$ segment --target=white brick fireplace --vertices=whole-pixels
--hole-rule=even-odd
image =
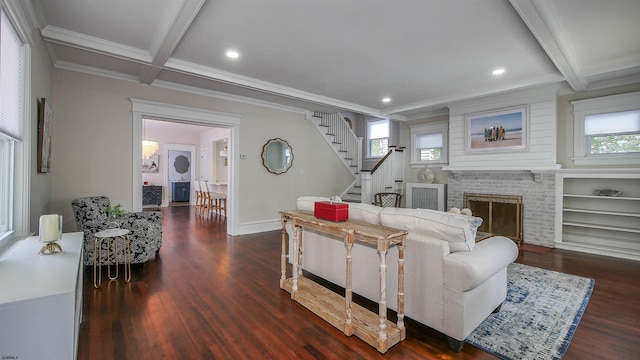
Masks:
[[[525,243],[555,247],[555,236],[554,232],[556,200],[555,176],[560,167],[556,162],[556,137],[557,133],[556,110],[556,95],[559,88],[553,86],[543,87],[487,97],[453,105],[449,109],[449,165],[442,168],[448,174],[448,208],[455,207],[463,208],[463,193],[523,196],[523,239]],[[527,145],[525,149],[477,152],[470,151],[467,147],[470,138],[469,121],[473,114],[496,111],[515,107],[526,107],[527,117],[524,126],[527,130],[523,138]]]
[[[454,207],[463,208],[463,193],[523,196],[523,233],[524,243],[540,245],[550,247],[554,247],[555,192],[555,172],[540,172],[505,170],[487,170],[475,171],[462,171],[448,172],[448,198],[447,203],[449,208]]]

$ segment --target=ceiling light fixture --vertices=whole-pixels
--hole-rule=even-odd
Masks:
[[[504,73],[505,71],[506,70],[502,68],[498,68],[498,69],[493,70],[492,74],[495,75],[500,75]]]
[[[229,50],[226,52],[226,56],[230,58],[234,59],[239,57],[239,53],[237,51],[233,50]]]
[[[384,97],[383,99],[382,97],[382,102],[385,103],[389,103],[391,100],[391,98],[389,97]]]

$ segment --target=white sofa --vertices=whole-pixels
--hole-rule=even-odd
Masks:
[[[450,347],[456,351],[461,350],[465,338],[493,311],[497,311],[506,297],[507,289],[506,267],[518,256],[518,248],[512,240],[500,235],[475,243],[476,230],[483,220],[475,217],[421,209],[385,208],[365,204],[349,203],[349,219],[408,230],[405,252],[405,316],[447,335]],[[346,250],[342,239],[332,238],[326,235],[304,230],[303,235],[303,257],[302,262],[304,270],[343,287],[345,283],[346,264],[345,259]],[[354,292],[373,301],[379,300],[379,256],[375,248],[359,243],[353,247],[352,283]],[[387,255],[387,307],[397,311],[397,265],[398,251],[394,247]],[[329,201],[326,197],[305,196],[297,199],[297,210],[313,211],[315,201]],[[289,258],[291,262],[293,251],[292,241],[289,241]],[[288,230],[290,240],[292,235],[290,226]]]

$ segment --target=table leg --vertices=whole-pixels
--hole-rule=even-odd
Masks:
[[[281,267],[280,288],[283,289],[284,287],[284,282],[286,279],[286,242],[286,226],[287,220],[283,217],[281,221],[282,222],[281,239]]]
[[[386,347],[386,341],[387,337],[386,328],[386,313],[387,309],[386,302],[386,253],[387,253],[386,249],[379,249],[380,263],[379,269],[380,283],[380,291],[379,314],[379,329],[380,327],[379,336],[379,351],[381,346]]]
[[[303,231],[302,227],[298,228],[300,229],[298,240],[298,247],[297,254],[298,260],[297,264],[298,270],[298,277],[300,277],[304,274],[302,273],[303,265]]]
[[[345,242],[347,254],[346,255],[346,277],[345,298],[346,318],[344,331],[345,335],[350,336],[354,333],[354,329],[352,321],[352,256],[353,238],[354,236],[353,232],[350,232],[345,235]]]
[[[101,277],[101,267],[99,267],[99,269],[96,268],[96,257],[97,255],[98,264],[102,263],[101,262],[101,249],[102,239],[100,239],[96,238],[95,240],[94,238],[94,255],[93,253],[94,260],[94,287],[97,288],[101,285],[102,278]],[[97,269],[99,272],[98,278],[96,275]]]
[[[404,340],[406,337],[406,329],[404,325],[404,250],[405,246],[403,241],[398,247],[398,298],[397,325],[401,335],[401,340]]]
[[[125,239],[123,238],[125,237],[121,236],[119,237],[107,238],[107,242],[111,242],[111,241],[115,242],[114,263],[115,261],[115,276],[111,276],[110,265],[110,244],[108,244],[107,249],[107,257],[108,271],[108,275],[110,280],[114,280],[118,278],[118,258],[117,260],[118,252],[118,243],[119,238]]]
[[[130,244],[130,240],[129,235],[125,235],[123,238],[123,245],[124,267],[124,273],[125,280],[126,282],[130,282],[131,278],[131,263]]]
[[[301,229],[296,224],[294,219],[293,226],[293,234],[294,232],[293,243],[294,250],[293,259],[292,282],[291,298],[295,301],[296,294],[298,290],[298,258],[297,253],[298,255],[298,244],[299,238],[301,234]]]

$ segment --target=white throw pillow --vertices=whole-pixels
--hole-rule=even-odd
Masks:
[[[382,225],[406,230],[412,232],[430,237],[447,241],[451,252],[464,251],[472,251],[475,245],[475,237],[477,228],[482,222],[481,218],[470,216],[457,215],[433,210],[423,209],[387,208],[383,208],[380,212],[380,219]]]

